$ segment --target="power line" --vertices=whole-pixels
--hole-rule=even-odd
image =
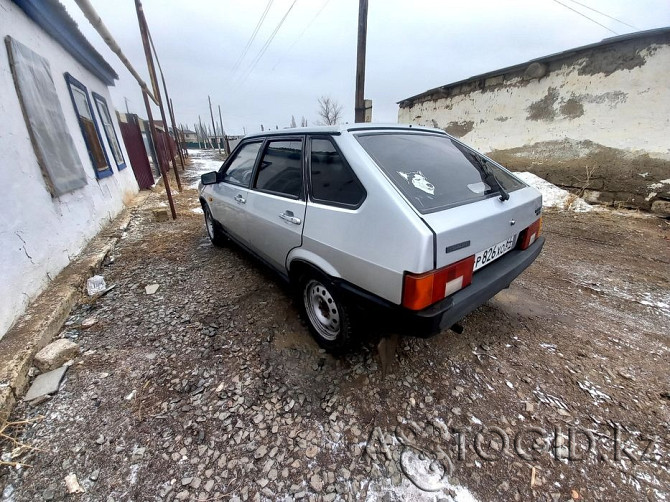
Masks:
[[[328,4],[331,0],[326,0],[316,14],[310,21],[303,30],[294,41],[291,45],[285,52],[287,53],[291,51],[296,44],[301,38],[318,17]],[[273,72],[275,69],[283,59],[282,57],[273,67],[272,70]]]
[[[579,2],[575,0],[570,0],[570,1],[583,7],[587,9],[597,13],[611,19],[636,30],[640,29],[636,27],[618,19],[603,12],[597,10],[589,6]]]
[[[258,63],[260,61],[279,30],[290,13],[295,4],[298,0],[293,0],[293,1],[289,8],[280,21],[251,64],[247,71],[240,80],[239,85],[243,83],[253,71]]]
[[[242,61],[246,55],[257,35],[261,26],[263,23],[274,0],[269,0],[255,27],[255,28],[242,53],[238,58],[232,68],[231,73],[233,75],[240,65]]]
[[[574,12],[583,17],[604,28],[612,33],[616,35],[620,35],[618,33],[601,23],[589,17],[577,10],[563,3],[558,0],[552,0],[555,2]]]

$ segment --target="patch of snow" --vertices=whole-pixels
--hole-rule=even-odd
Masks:
[[[585,212],[592,211],[594,208],[582,199],[572,194],[566,190],[562,189],[532,173],[528,172],[516,172],[513,174],[529,185],[541,192],[543,200],[543,207],[550,207],[578,212]]]
[[[639,175],[640,176],[644,178],[645,178],[650,174],[647,172],[643,172],[645,173],[638,173]]]
[[[415,502],[424,501],[453,500],[457,502],[477,502],[476,498],[465,487],[449,483],[444,467],[435,460],[427,457],[422,453],[408,447],[401,456],[401,465],[404,475],[399,485],[394,485],[390,479],[386,479],[371,481],[367,488],[367,494],[366,501],[382,501],[387,494],[395,495],[398,500]]]
[[[191,208],[191,212],[198,214],[203,214],[203,209],[201,207]]]
[[[592,398],[597,401],[595,402],[604,400],[611,401],[611,397],[598,389],[596,387],[594,384],[587,380],[586,379],[584,383],[579,381],[577,383],[580,388],[590,394]]]

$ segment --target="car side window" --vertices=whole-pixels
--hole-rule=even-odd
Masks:
[[[242,146],[224,173],[222,181],[228,183],[249,187],[255,163],[259,151],[263,142],[254,142]]]
[[[294,198],[299,198],[301,194],[303,181],[302,168],[302,140],[278,140],[269,141],[260,163],[255,185],[256,189]]]
[[[363,200],[366,194],[365,190],[350,167],[344,160],[330,139],[320,138],[311,138],[311,165],[310,169],[312,194],[314,200],[328,204],[356,206]]]

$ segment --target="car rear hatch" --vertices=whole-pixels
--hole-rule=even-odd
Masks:
[[[428,214],[422,216],[435,234],[436,243],[435,250],[435,267],[440,268],[475,254],[474,271],[497,259],[516,246],[519,234],[538,219],[541,206],[541,197],[536,190],[528,187],[511,192],[508,200],[502,202],[498,196]]]
[[[475,255],[473,267],[475,271],[498,258],[514,247],[521,232],[539,219],[541,210],[541,195],[493,161],[446,134],[405,130],[373,131],[356,134],[356,139],[435,234],[434,267],[438,269]],[[417,273],[426,271],[407,271]]]

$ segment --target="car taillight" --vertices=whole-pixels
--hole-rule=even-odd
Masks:
[[[412,310],[420,310],[446,297],[467,286],[471,283],[475,256],[474,255],[446,267],[423,274],[406,273],[404,278],[403,299],[403,306]]]
[[[521,233],[519,239],[519,247],[522,251],[526,249],[540,236],[542,228],[542,217],[541,217],[524,230]]]

